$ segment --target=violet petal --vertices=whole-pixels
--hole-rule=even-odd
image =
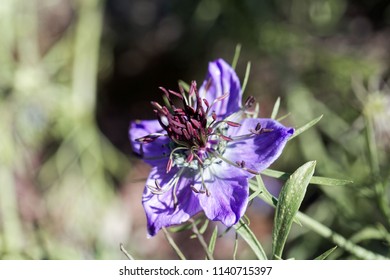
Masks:
[[[131,122],[129,132],[129,136],[133,151],[137,154],[141,156],[145,161],[153,166],[161,163],[159,162],[167,162],[170,151],[169,145],[170,139],[166,136],[161,136],[157,138],[153,141],[149,143],[140,143],[137,139],[144,137],[150,134],[157,133],[164,133],[164,132],[159,123],[158,120],[144,120],[138,121]]]
[[[228,131],[228,136],[233,137],[240,137],[240,135],[246,135],[260,123],[263,129],[271,129],[271,131],[262,133],[242,140],[233,141],[228,143],[226,150],[223,156],[233,162],[240,162],[244,161],[246,167],[259,172],[269,167],[280,155],[287,142],[288,138],[292,136],[294,132],[293,128],[286,127],[274,120],[270,119],[258,119],[250,118],[243,120],[240,127],[230,127]]]
[[[223,162],[215,163],[204,170],[203,178],[209,192],[209,196],[202,194],[198,195],[200,204],[204,211],[206,216],[211,220],[220,221],[225,225],[229,227],[235,224],[244,214],[247,207],[249,190],[247,176],[239,169]],[[195,188],[200,188],[201,184],[199,179]]]
[[[202,98],[206,98],[209,104],[213,103],[215,99],[222,96],[227,93],[229,93],[228,97],[220,101],[218,101],[212,106],[211,111],[215,110],[216,113],[219,119],[221,119],[232,113],[238,111],[241,107],[242,92],[240,82],[233,68],[222,59],[219,59],[209,63],[207,75],[199,91]]]
[[[189,218],[202,210],[197,197],[190,187],[193,183],[194,173],[190,169],[186,169],[180,176],[177,182],[176,195],[178,203],[175,208],[173,194],[175,181],[178,175],[178,167],[173,167],[171,171],[167,173],[165,171],[165,166],[162,165],[153,167],[147,180],[146,184],[152,187],[156,186],[156,179],[163,192],[162,194],[154,194],[147,186],[145,188],[142,200],[147,219],[148,238],[154,236],[161,228],[180,224],[188,220]]]

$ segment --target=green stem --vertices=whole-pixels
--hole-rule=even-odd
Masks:
[[[88,114],[93,113],[96,99],[96,80],[98,65],[99,51],[102,23],[101,0],[84,0],[78,2],[80,14],[79,15],[79,22],[77,23],[75,37],[75,49],[72,73],[72,94],[75,117],[82,115],[86,112]]]
[[[347,251],[351,253],[359,258],[369,260],[383,260],[388,259],[381,255],[374,253],[359,246],[348,240],[339,234],[333,231],[327,227],[315,220],[305,214],[299,211],[296,216],[300,221],[303,225],[309,228],[317,233],[323,237],[329,239],[335,244]]]
[[[134,260],[133,256],[130,255],[124,247],[122,243],[120,245],[120,249],[125,255],[129,260]]]
[[[364,116],[364,118],[366,129],[366,139],[368,148],[369,156],[371,171],[374,177],[380,176],[379,175],[380,170],[379,165],[379,161],[375,139],[373,124],[371,120],[368,116]]]
[[[17,255],[21,252],[22,248],[22,239],[23,241],[21,223],[20,221],[15,188],[14,180],[11,169],[10,169],[5,166],[3,164],[0,168],[0,212],[2,220],[3,227],[4,246],[4,250],[9,254],[13,255]]]
[[[390,225],[390,211],[389,202],[387,198],[386,190],[385,185],[381,181],[379,157],[378,153],[378,149],[376,143],[373,123],[369,116],[364,116],[364,118],[366,129],[366,138],[370,164],[371,172],[374,180],[376,197],[378,202],[378,206],[383,215],[387,220]]]
[[[203,237],[203,236],[199,231],[195,222],[193,219],[190,219],[190,221],[192,224],[192,229],[198,239],[206,254],[208,259],[210,260],[214,260],[214,259],[210,251],[209,250],[208,246],[206,242]]]
[[[0,103],[0,131],[2,131],[0,142],[0,223],[0,236],[2,236],[4,240],[4,247],[2,251],[15,256],[21,253],[23,242],[22,224],[19,215],[19,211],[17,199],[17,192],[13,173],[17,166],[16,159],[20,157],[18,153],[17,146],[15,139],[12,134],[13,128],[12,124],[14,123],[13,110],[9,108],[7,102]]]

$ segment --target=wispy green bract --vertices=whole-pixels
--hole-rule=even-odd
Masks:
[[[320,121],[322,119],[323,115],[320,116],[304,125],[296,129],[294,135],[288,139],[290,140],[296,137],[310,128]]]
[[[207,229],[209,224],[209,220],[207,218],[204,223],[200,229],[199,230],[200,233],[203,234],[205,233]]]
[[[266,254],[263,248],[252,231],[250,229],[247,224],[245,224],[241,219],[234,227],[236,231],[245,241],[248,244],[259,260],[266,260],[267,258]]]
[[[283,250],[295,216],[298,211],[305,194],[310,180],[314,173],[315,165],[315,161],[312,161],[305,164],[299,168],[292,174],[283,187],[279,196],[279,200],[276,209],[274,226],[273,230],[272,257],[276,256],[281,258]]]
[[[337,246],[334,246],[334,247],[326,251],[314,259],[317,260],[324,260],[332,253],[337,249]]]
[[[242,88],[242,92],[243,94],[245,90],[249,79],[250,72],[251,66],[251,62],[248,62],[247,65],[245,75],[243,82]]]
[[[231,66],[232,66],[233,69],[235,69],[241,52],[241,44],[237,44],[237,46],[236,46],[234,55]]]
[[[342,186],[347,185],[353,183],[353,181],[344,179],[340,179],[330,178],[325,177],[313,176],[310,181],[311,184],[323,185],[332,186]],[[267,176],[284,180],[286,180],[290,177],[290,173],[283,172],[270,169],[267,169],[261,172],[262,174]]]
[[[280,97],[278,97],[274,105],[271,115],[271,119],[276,119],[277,115],[279,111],[280,103]]]
[[[214,230],[213,231],[212,236],[211,236],[208,248],[211,254],[214,254],[215,247],[218,234],[218,226],[215,226]]]

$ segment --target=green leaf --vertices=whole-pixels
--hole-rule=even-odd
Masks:
[[[271,116],[271,119],[276,119],[277,115],[279,111],[280,103],[280,97],[278,97],[274,105]]]
[[[257,175],[256,177],[255,175],[256,181],[252,180],[249,181],[249,185],[252,190],[260,196],[261,195],[263,200],[264,199],[267,202],[271,204],[273,204],[273,196],[266,188],[262,179],[260,175]],[[276,205],[277,204],[273,205],[276,206]]]
[[[334,247],[328,250],[319,256],[314,259],[316,260],[325,260],[332,252],[336,250],[337,246],[334,246]]]
[[[185,92],[189,92],[190,88],[190,85],[184,81],[183,80],[179,80],[178,83],[185,91]]]
[[[283,187],[280,193],[278,203],[276,207],[275,218],[273,232],[273,240],[272,244],[273,258],[282,257],[282,253],[295,216],[303,200],[308,185],[312,176],[313,176],[316,163],[314,160],[305,164],[299,168],[292,174]]]
[[[296,129],[293,135],[288,139],[289,141],[296,137],[310,128],[320,121],[322,119],[323,115],[320,116],[306,124],[301,127]]]
[[[340,179],[329,178],[325,177],[313,176],[310,181],[311,184],[323,185],[332,186],[342,186],[353,183],[354,182],[350,180]],[[279,179],[286,180],[290,177],[291,173],[282,172],[270,169],[267,169],[261,172],[264,175],[275,178]]]
[[[292,114],[290,113],[288,113],[278,118],[277,121],[280,122]]]
[[[253,251],[259,260],[267,260],[267,257],[264,250],[254,234],[246,224],[241,220],[234,226],[234,227],[236,231],[245,241],[250,247]]]
[[[210,220],[206,219],[204,223],[200,229],[199,230],[200,233],[203,234],[204,234],[207,229],[208,225]]]
[[[238,235],[236,232],[235,237],[235,239],[233,251],[233,260],[236,260],[237,259],[238,245]]]
[[[256,178],[257,182],[257,186],[256,186],[252,188],[251,184],[250,186],[253,191],[254,191],[249,197],[249,201],[251,201],[256,197],[263,191],[264,191],[265,187],[259,174],[258,176],[257,174]],[[266,189],[267,193],[269,192]],[[262,183],[262,187],[261,185]]]
[[[210,253],[213,254],[214,252],[216,241],[218,234],[218,228],[219,227],[215,226],[214,230],[210,239],[209,245],[208,248]]]
[[[250,73],[251,66],[251,62],[248,62],[247,65],[245,75],[242,86],[242,93],[244,93],[249,77]]]
[[[371,226],[368,226],[357,232],[352,236],[348,239],[352,242],[357,243],[361,242],[365,240],[384,240],[388,243],[390,243],[390,235],[386,228],[382,225],[381,226],[380,224],[375,227]]]
[[[233,60],[231,66],[234,70],[235,69],[241,52],[241,44],[237,44],[236,46],[234,55]]]

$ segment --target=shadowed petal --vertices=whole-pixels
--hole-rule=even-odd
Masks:
[[[137,139],[155,133],[162,133],[164,132],[157,120],[144,120],[138,121],[131,122],[129,132],[129,136],[133,151],[137,154],[141,156],[146,162],[154,166],[158,164],[162,161],[167,162],[170,151],[169,145],[170,139],[166,136],[161,136],[156,139],[152,142],[148,143],[141,143],[135,140]]]
[[[229,227],[235,224],[244,214],[247,207],[249,190],[247,176],[242,170],[229,165],[224,162],[218,163],[220,164],[215,163],[204,170],[203,179],[210,193],[209,197],[205,194],[199,194],[198,196],[200,204],[208,218],[215,221],[220,221],[225,225]],[[201,183],[201,179],[198,179],[195,187],[200,189]]]
[[[201,210],[197,196],[193,192],[190,186],[193,182],[194,174],[190,169],[184,169],[183,173],[179,177],[178,168],[174,167],[169,173],[165,173],[165,165],[153,167],[146,184],[155,188],[156,179],[164,192],[161,194],[153,194],[148,187],[145,188],[142,200],[147,219],[148,237],[152,237],[163,227],[180,224],[186,221]],[[178,203],[175,208],[174,201],[174,194],[173,196],[175,182],[177,184],[176,191],[176,195]]]
[[[246,167],[260,172],[270,166],[280,155],[289,137],[293,135],[295,129],[286,127],[274,120],[270,119],[250,119],[246,119],[242,122],[240,127],[230,127],[227,134],[231,137],[238,137],[250,133],[250,129],[254,129],[259,122],[262,128],[272,129],[272,131],[253,136],[243,140],[232,141],[227,145],[226,150],[223,156],[233,162],[241,161],[245,161]]]
[[[219,118],[223,118],[228,115],[239,110],[241,106],[242,93],[241,90],[240,82],[233,68],[222,59],[219,59],[209,63],[208,70],[205,80],[199,91],[202,98],[206,98],[210,105],[212,104],[216,98],[220,97],[226,93],[229,93],[229,96],[221,101],[215,103],[212,108],[211,111],[215,110],[216,113]]]

